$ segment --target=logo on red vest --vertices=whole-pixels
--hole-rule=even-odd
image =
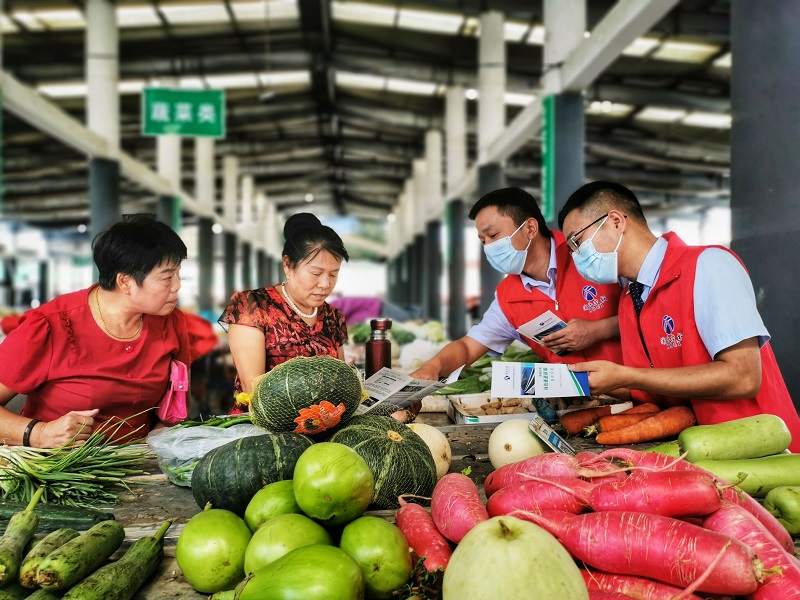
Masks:
[[[602,308],[607,301],[607,297],[604,295],[598,296],[598,291],[593,285],[585,285],[581,291],[583,299],[587,302],[583,306],[583,310],[591,313]]]
[[[666,335],[660,339],[660,343],[668,348],[676,348],[681,346],[682,338],[683,336],[681,332],[677,333],[678,334],[673,333],[675,329],[675,323],[673,318],[668,315],[664,315],[662,319],[662,327]]]

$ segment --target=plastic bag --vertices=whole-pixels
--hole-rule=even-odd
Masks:
[[[153,430],[147,435],[147,443],[158,458],[159,467],[169,480],[176,485],[190,487],[192,473],[198,461],[208,452],[229,442],[245,437],[266,434],[265,430],[254,425],[245,423],[225,428],[208,426],[162,428]]]

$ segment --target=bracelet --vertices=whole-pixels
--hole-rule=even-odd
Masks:
[[[38,419],[32,419],[28,424],[23,432],[22,443],[23,446],[30,447],[30,435],[35,425],[41,421]]]

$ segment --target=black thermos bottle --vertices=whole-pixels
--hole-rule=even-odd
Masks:
[[[365,377],[368,378],[383,367],[391,367],[391,342],[388,338],[388,331],[391,327],[392,323],[391,319],[387,318],[375,318],[370,321],[371,330],[370,339],[366,342],[365,355]]]

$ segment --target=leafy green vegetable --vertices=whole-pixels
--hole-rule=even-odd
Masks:
[[[350,326],[348,326],[349,340],[351,344],[363,344],[367,342],[370,336],[371,330],[370,326],[368,322],[363,322]]]
[[[390,334],[399,345],[404,345],[412,342],[416,340],[416,334],[409,330],[396,325],[394,325],[390,331]]]

